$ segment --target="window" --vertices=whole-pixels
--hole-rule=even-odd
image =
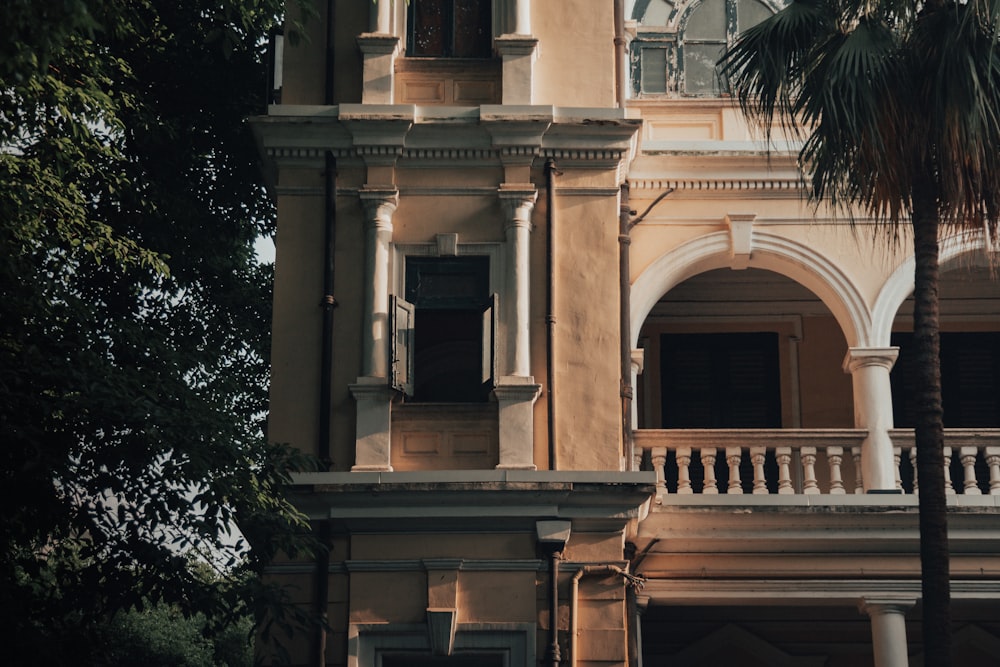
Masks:
[[[405,261],[404,298],[394,296],[392,306],[391,340],[392,385],[410,400],[420,402],[486,402],[494,386],[496,359],[495,346],[496,334],[497,296],[489,293],[489,256],[464,256],[460,257],[407,257]]]
[[[661,368],[663,424],[665,428],[781,428],[780,380],[778,359],[779,337],[776,332],[757,333],[663,334],[661,338]]]
[[[940,336],[942,393],[945,428],[1000,427],[1000,332],[942,332]],[[916,407],[912,391],[915,368],[912,353],[912,333],[894,333],[890,342],[900,348],[899,356],[891,374],[894,420],[895,426],[902,428],[914,426]]]
[[[732,43],[740,32],[761,22],[771,14],[771,10],[757,0],[704,0],[690,13],[685,24],[681,46],[683,54],[684,80],[684,92],[691,95],[717,95],[721,92],[715,70],[715,65],[727,45]]]
[[[409,0],[408,17],[407,56],[414,57],[488,58],[492,55],[492,9],[490,0]]]
[[[648,0],[636,3],[632,17],[639,22],[639,29],[631,46],[638,55],[634,62],[634,78],[636,89],[643,94],[657,95],[671,92],[701,96],[720,95],[721,91],[715,71],[715,65],[726,46],[734,41],[739,33],[762,21],[774,12],[773,6],[760,0],[704,0],[700,2],[676,3],[663,0]]]

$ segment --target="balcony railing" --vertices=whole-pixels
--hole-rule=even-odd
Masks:
[[[804,495],[863,493],[861,466],[861,447],[868,431],[855,429],[676,429],[676,430],[635,430],[635,468],[657,472],[657,503],[667,494],[753,494]],[[1000,495],[1000,429],[947,429],[945,436],[945,460],[946,490],[949,494],[980,495]],[[891,430],[896,462],[896,489],[902,493],[915,494],[920,484],[915,473],[916,453],[912,428]]]

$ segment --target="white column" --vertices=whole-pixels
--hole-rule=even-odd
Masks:
[[[530,249],[531,215],[537,196],[537,190],[531,184],[502,184],[499,190],[499,196],[506,213],[507,264],[506,271],[506,303],[501,303],[507,333],[506,353],[494,393],[498,403],[499,419],[499,469],[523,469],[534,470],[534,445],[533,406],[541,391],[541,385],[535,384],[531,371],[530,338]]]
[[[872,598],[865,598],[860,601],[859,607],[861,611],[869,616],[871,625],[874,663],[875,667],[909,667],[908,658],[905,619],[905,614],[914,604],[913,600],[904,599],[892,600]]]
[[[513,0],[515,11],[515,20],[514,33],[518,35],[531,35],[531,0]]]
[[[393,0],[375,0],[376,7],[375,18],[375,25],[373,26],[373,31],[378,33],[385,34],[391,33],[391,11]]]
[[[525,377],[531,377],[530,360],[530,276],[529,272],[530,250],[531,214],[538,194],[534,187],[515,186],[501,186],[499,195],[507,213],[506,232],[508,256],[507,265],[508,293],[513,302],[507,306],[501,306],[507,314],[507,356],[504,374]]]
[[[364,297],[362,355],[362,376],[349,388],[357,403],[355,461],[351,471],[391,471],[390,438],[392,392],[388,385],[388,313],[390,250],[392,235],[391,217],[398,203],[398,191],[392,188],[365,188],[359,193],[366,215],[365,293]]]
[[[391,217],[398,204],[398,191],[394,189],[363,189],[359,194],[366,213],[366,272],[363,320],[363,339],[362,376],[387,378],[388,360],[388,311],[390,251],[393,230]]]
[[[844,371],[852,374],[855,420],[856,428],[867,429],[868,433],[862,445],[861,465],[865,492],[880,491],[896,492],[893,447],[889,432],[893,425],[891,387],[889,375],[898,355],[898,347],[881,348],[850,348],[843,363]]]

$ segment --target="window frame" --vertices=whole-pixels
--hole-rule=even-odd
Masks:
[[[442,252],[441,236],[436,244],[397,244],[393,246],[393,288],[390,295],[389,350],[390,387],[407,397],[414,398],[417,380],[415,360],[416,324],[416,304],[409,303],[402,295],[406,295],[407,259],[412,258],[441,258],[478,256],[487,258],[487,296],[482,306],[481,381],[491,390],[497,382],[502,361],[505,357],[505,334],[503,312],[499,309],[506,299],[503,269],[503,243],[458,243],[456,238],[452,252]]]
[[[442,37],[442,53],[416,54],[417,34],[417,28],[415,15],[418,10],[417,6],[422,0],[408,0],[406,14],[405,53],[407,58],[416,58],[421,59],[428,58],[451,59],[485,60],[493,57],[493,39],[496,33],[495,26],[497,13],[492,0],[478,0],[481,6],[480,10],[485,16],[488,23],[485,27],[489,42],[474,55],[455,55],[457,30],[455,4],[461,0],[439,0],[445,15],[443,21],[445,33]]]

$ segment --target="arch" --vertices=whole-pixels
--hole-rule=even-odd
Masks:
[[[893,321],[901,305],[914,289],[914,280],[915,258],[910,254],[885,281],[876,299],[872,317],[872,332],[873,346],[885,347],[889,345]],[[969,253],[986,249],[985,240],[981,231],[964,231],[942,239],[939,248],[939,265],[942,270],[946,270],[946,265]]]
[[[842,270],[825,257],[801,243],[771,234],[754,232],[749,267],[769,270],[785,276],[811,290],[830,310],[839,324],[850,347],[867,346],[871,322],[870,313],[859,291]],[[661,256],[642,272],[631,286],[631,346],[636,347],[641,325],[661,297],[676,285],[693,276],[709,270],[732,267],[730,236],[728,232],[716,232],[689,241]]]

